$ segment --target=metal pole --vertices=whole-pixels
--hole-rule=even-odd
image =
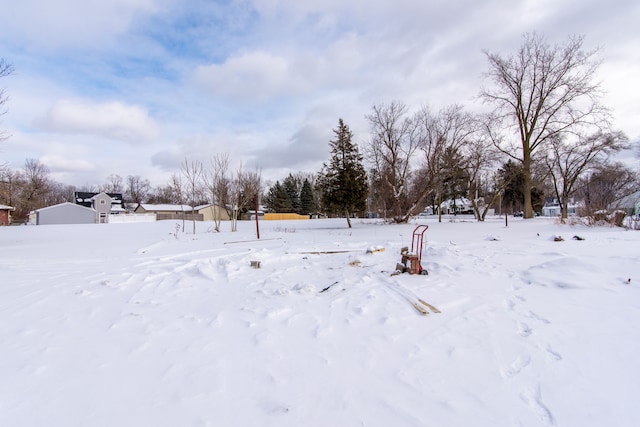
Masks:
[[[254,205],[255,213],[256,229],[257,239],[260,239],[259,225],[258,216],[258,197],[257,193],[254,197]]]

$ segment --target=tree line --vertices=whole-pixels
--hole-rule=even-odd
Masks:
[[[295,212],[306,215],[323,214],[347,216],[370,214],[401,224],[428,206],[440,215],[443,201],[468,199],[477,219],[482,221],[491,208],[503,211],[522,211],[525,218],[530,218],[540,211],[548,197],[560,202],[562,219],[568,217],[568,203],[574,198],[583,201],[587,213],[616,207],[616,201],[638,189],[638,173],[612,159],[612,155],[629,147],[628,137],[613,127],[611,113],[601,102],[601,88],[595,77],[598,68],[597,51],[583,50],[584,37],[571,37],[559,44],[549,44],[542,35],[524,34],[522,44],[516,52],[506,55],[485,51],[488,67],[478,99],[485,105],[485,113],[472,113],[456,103],[436,109],[428,105],[412,108],[400,101],[375,104],[365,117],[370,129],[361,150],[347,124],[340,118],[330,144],[331,156],[320,172],[291,174],[267,186],[262,181],[259,171],[231,170],[228,154],[218,154],[206,162],[184,159],[180,173],[173,174],[167,185],[151,188],[149,181],[137,176],[109,176],[105,184],[92,190],[123,193],[129,203],[214,204],[225,207],[234,219],[254,207],[258,199],[268,209],[275,212]],[[0,202],[17,207],[15,216],[21,218],[32,209],[68,199],[73,188],[51,182],[47,168],[36,160],[28,159],[22,171],[1,170]],[[13,70],[0,61],[0,78]],[[0,91],[0,104],[6,100]]]

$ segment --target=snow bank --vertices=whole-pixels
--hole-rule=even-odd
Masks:
[[[400,226],[358,221],[348,230],[345,220],[279,221],[261,222],[261,240],[255,240],[255,223],[241,222],[239,232],[207,233],[208,223],[198,223],[197,235],[176,233],[176,222],[0,228],[0,346],[0,426],[339,426],[510,425],[527,426],[639,426],[640,351],[640,268],[639,233],[620,229],[561,226],[548,219],[502,221],[439,223],[434,219],[420,219],[428,228],[422,264],[430,275],[392,275],[402,247],[410,246],[414,224]],[[418,297],[442,312],[424,315],[412,305]]]

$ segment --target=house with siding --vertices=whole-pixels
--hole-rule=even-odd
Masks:
[[[74,197],[76,204],[96,210],[96,223],[108,223],[111,215],[125,214],[124,202],[121,193],[110,193],[102,192],[98,193],[90,192],[75,192]]]
[[[121,193],[111,193],[101,192],[97,193],[93,192],[75,192],[74,195],[75,203],[82,206],[95,209],[97,212],[97,223],[104,223],[109,222],[109,215],[115,215],[122,214],[126,212],[123,198]]]
[[[107,195],[110,199],[111,212],[123,212],[125,208],[122,193],[93,192],[74,192],[74,197],[75,203],[86,207],[95,208],[95,197],[102,194]]]
[[[561,216],[562,210],[562,206],[559,200],[555,198],[548,198],[545,203],[542,209],[542,216],[547,217],[552,217]],[[568,204],[567,209],[567,216],[578,216],[579,210],[584,204],[575,203],[572,199]]]
[[[112,198],[108,195],[103,192],[98,194],[97,194],[91,198],[92,206],[91,206],[96,212],[96,223],[108,223],[109,216],[113,207],[112,202]]]
[[[10,212],[15,210],[15,208],[10,206],[2,205],[0,203],[0,225],[9,225],[11,222],[11,214]]]
[[[207,204],[194,207],[195,212],[203,216],[203,221],[226,220],[230,220],[230,216],[225,208],[214,204]]]
[[[615,204],[618,208],[625,211],[628,216],[636,217],[640,216],[640,190],[634,193],[626,196],[619,200]]]
[[[192,220],[193,219],[201,221],[203,220],[203,215],[198,213],[192,214],[193,207],[186,205],[158,204],[142,204],[144,203],[138,205],[134,211],[134,213],[141,214],[152,213],[156,215],[157,220],[180,219]]]

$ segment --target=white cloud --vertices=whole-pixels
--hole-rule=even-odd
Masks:
[[[246,159],[246,154],[250,147],[254,146],[261,136],[256,134],[246,133],[219,132],[212,134],[197,134],[185,135],[151,155],[151,163],[155,166],[163,169],[163,170],[179,172],[182,164],[185,158],[202,161],[204,165],[209,165],[210,160],[217,154],[228,153],[232,162],[232,169],[241,162]]]
[[[265,52],[252,52],[229,58],[225,63],[201,66],[195,70],[195,77],[197,82],[216,95],[242,102],[250,101],[261,102],[269,99],[285,91],[291,91],[300,85],[302,79],[296,79],[291,70],[291,65],[287,59]]]
[[[149,116],[146,110],[140,106],[128,105],[116,101],[100,103],[81,99],[64,99],[57,102],[49,111],[46,116],[36,120],[36,125],[47,131],[74,134],[87,134],[101,136],[111,139],[120,140],[135,143],[147,141],[157,137],[159,133],[158,126]]]
[[[586,34],[587,49],[602,45],[604,49],[602,76],[607,93],[604,103],[614,109],[616,124],[634,140],[638,134],[635,74],[638,69],[638,7],[630,0],[615,0],[613,4],[571,0],[559,2],[527,0],[516,5],[505,0],[482,3],[411,0],[233,0],[229,2],[150,0],[63,0],[52,2],[27,0],[8,3],[0,16],[0,50],[18,71],[3,83],[11,97],[8,114],[2,117],[3,128],[15,135],[0,146],[2,158],[18,164],[25,158],[56,154],[97,165],[96,180],[111,173],[151,176],[178,172],[183,157],[208,159],[212,154],[229,151],[233,159],[268,170],[316,168],[327,159],[327,143],[340,116],[350,125],[359,144],[368,139],[368,126],[364,118],[374,104],[398,99],[415,108],[426,103],[436,108],[460,102],[473,109],[481,105],[475,100],[487,65],[482,49],[507,55],[517,50],[524,32],[537,31],[546,35],[550,42],[561,42],[570,34]],[[71,148],[66,152],[50,145],[54,139]],[[63,164],[63,159],[48,158],[52,164]],[[88,173],[73,183],[89,181]],[[152,139],[154,144],[134,145]],[[131,144],[116,144],[117,139]]]
[[[96,169],[96,165],[92,162],[81,158],[73,158],[56,154],[48,154],[41,157],[39,160],[53,171],[58,172],[75,172],[92,171]]]
[[[348,33],[321,48],[321,53],[294,49],[285,53],[273,53],[269,51],[253,51],[232,56],[222,63],[198,66],[193,73],[196,84],[204,88],[211,96],[223,98],[237,104],[248,103],[263,103],[279,98],[303,97],[297,100],[303,100],[308,95],[322,92],[352,89],[361,85],[363,76],[371,71],[371,58],[365,54],[368,48],[369,41],[360,37],[353,33]]]
[[[0,26],[3,30],[3,37],[24,41],[39,48],[96,47],[111,43],[113,36],[126,33],[137,15],[151,13],[159,9],[159,0],[60,0],[52,1],[30,0],[4,2],[0,19]]]

